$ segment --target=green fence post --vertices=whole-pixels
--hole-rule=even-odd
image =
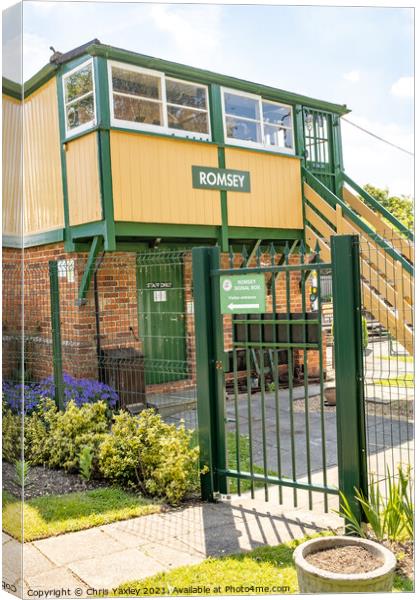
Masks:
[[[362,330],[361,315],[361,285],[359,257],[359,237],[350,235],[331,237],[333,277],[334,339],[336,390],[337,445],[338,459],[339,483],[340,491],[345,495],[360,523],[363,519],[361,507],[355,498],[355,489],[360,490],[366,497],[368,492],[364,395]],[[349,532],[348,522],[345,531]]]
[[[55,390],[55,401],[59,410],[64,410],[64,386],[62,360],[61,327],[60,318],[60,303],[59,292],[58,269],[58,261],[49,261],[50,291],[51,316],[52,338],[53,364],[53,371]]]
[[[216,473],[218,445],[217,432],[217,402],[216,347],[213,326],[213,300],[210,273],[212,266],[217,262],[217,269],[219,265],[219,248],[196,247],[192,251],[195,326],[197,397],[198,433],[200,452],[201,488],[202,500],[215,501],[215,493],[219,492],[218,479]]]

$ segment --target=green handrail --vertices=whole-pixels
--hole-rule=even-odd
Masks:
[[[347,183],[369,204],[372,209],[379,212],[382,216],[396,227],[399,231],[405,235],[413,242],[413,232],[411,231],[405,226],[391,213],[379,202],[355,182],[344,172],[342,174],[343,180]]]
[[[356,225],[361,229],[391,257],[395,260],[400,262],[405,270],[411,275],[413,275],[413,267],[404,257],[394,250],[391,245],[366,224],[343,200],[338,197],[306,168],[302,166],[302,173],[307,183],[311,185],[331,207],[335,209],[336,205],[340,206],[344,214]]]

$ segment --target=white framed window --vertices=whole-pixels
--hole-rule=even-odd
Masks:
[[[165,76],[164,73],[108,60],[108,70],[111,117],[111,125],[116,126],[206,140],[210,140],[210,129],[208,93],[207,86]]]
[[[63,76],[63,90],[65,121],[66,137],[74,135],[90,128],[96,124],[95,86],[94,75],[93,58],[89,60],[70,71]]]
[[[294,153],[293,115],[291,106],[276,102],[263,99],[261,96],[224,88],[222,92],[223,117],[225,141],[239,146],[256,148],[288,153]]]

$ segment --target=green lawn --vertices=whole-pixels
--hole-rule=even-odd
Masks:
[[[24,541],[30,541],[57,535],[72,531],[77,531],[118,521],[161,511],[162,505],[156,501],[152,501],[135,494],[129,493],[117,488],[105,487],[89,491],[73,493],[64,495],[38,497],[25,502],[23,511],[25,528],[24,535]],[[21,501],[7,492],[3,492],[3,530],[15,538],[21,540],[22,536],[21,527]]]
[[[405,374],[396,377],[383,379],[374,380],[373,384],[384,386],[391,387],[414,388],[414,374],[410,373]]]
[[[117,596],[128,596],[133,595],[133,588],[138,594],[141,589],[143,595],[221,595],[298,593],[296,572],[293,563],[292,555],[295,547],[304,540],[299,540],[273,547],[269,546],[258,548],[248,553],[237,554],[219,558],[209,558],[197,565],[181,567],[141,580],[122,584],[113,592]],[[413,581],[399,576],[395,578],[394,591],[413,591]]]
[[[249,438],[245,435],[239,435],[239,452],[240,470],[243,472],[250,472],[249,445]],[[236,441],[236,434],[233,432],[228,432],[226,436],[228,463],[228,469],[237,470]],[[251,490],[251,480],[240,480],[240,487],[241,493]],[[229,478],[229,482],[232,493],[236,493],[237,489],[237,482],[236,478]],[[263,467],[253,464],[253,472],[259,474],[263,474],[264,470]],[[256,489],[264,486],[264,482],[254,482],[254,488]],[[277,473],[272,471],[267,471],[268,475],[277,476]]]

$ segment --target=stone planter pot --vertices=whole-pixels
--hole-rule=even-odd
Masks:
[[[396,560],[393,553],[378,543],[369,540],[347,536],[328,536],[307,541],[298,546],[294,552],[293,556],[297,572],[300,593],[325,593],[340,592],[344,593],[359,592],[388,592],[392,590]],[[319,551],[347,545],[359,545],[383,560],[383,565],[367,573],[347,574],[335,573],[321,569],[310,563],[304,558],[309,554]]]
[[[336,390],[335,386],[330,388],[324,389],[324,405],[329,406],[336,406]]]

